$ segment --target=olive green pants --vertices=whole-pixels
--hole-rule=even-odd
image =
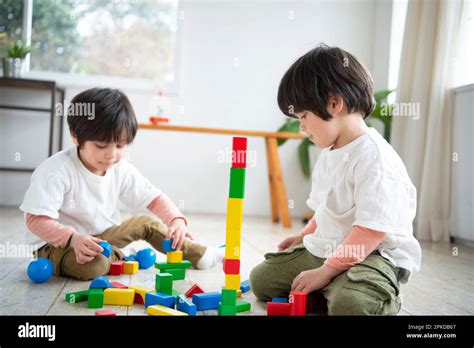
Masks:
[[[399,280],[405,270],[395,267],[391,262],[384,258],[376,251],[371,254],[361,263],[354,266],[337,276],[325,287],[317,291],[321,293],[327,301],[328,315],[393,315],[398,313],[401,307],[401,301],[399,295]],[[303,243],[279,252],[267,253],[264,261],[255,267],[250,273],[250,281],[253,292],[258,299],[269,302],[274,297],[288,297],[293,279],[303,271],[321,267],[326,259],[316,257],[306,250]]]
[[[48,244],[42,247],[35,252],[37,257],[47,258],[53,263],[55,275],[71,277],[82,280],[89,280],[108,273],[112,261],[124,259],[124,255],[119,249],[125,247],[135,241],[144,240],[151,244],[156,250],[162,252],[162,240],[166,237],[167,227],[158,221],[146,215],[141,215],[125,220],[121,225],[109,228],[102,233],[94,236],[109,242],[112,246],[113,252],[111,257],[107,258],[101,254],[97,256],[91,261],[85,264],[77,264],[75,252],[72,247],[64,248],[58,248]],[[198,262],[205,253],[206,247],[196,243],[186,238],[182,248],[183,254],[183,258],[190,261],[195,269]]]

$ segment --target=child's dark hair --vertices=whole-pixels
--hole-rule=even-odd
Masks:
[[[93,88],[82,92],[73,98],[68,108],[68,115],[67,119],[70,131],[78,140],[80,147],[87,141],[97,141],[109,143],[118,143],[125,140],[127,144],[132,143],[137,131],[137,122],[134,110],[129,100],[125,94],[119,90],[106,88]],[[94,113],[93,117],[86,117],[89,116],[79,113],[87,107],[93,108]]]
[[[279,107],[284,114],[291,117],[295,117],[295,113],[310,111],[326,121],[333,118],[327,111],[329,97],[342,97],[349,112],[362,112],[364,118],[371,114],[375,106],[375,101],[373,95],[373,80],[369,72],[349,53],[339,48],[322,44],[301,57],[290,67],[281,80],[278,92],[278,101]]]

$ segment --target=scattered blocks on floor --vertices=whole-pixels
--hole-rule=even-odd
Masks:
[[[104,289],[104,305],[114,305],[129,306],[133,305],[134,301],[135,291],[134,289],[124,289],[114,288]]]
[[[91,288],[90,290],[89,288],[88,301],[88,308],[102,308],[104,303],[104,289],[100,288]]]
[[[292,291],[290,293],[288,301],[283,298],[273,298],[271,302],[267,302],[267,316],[302,316],[306,315],[307,305],[307,294],[300,292]]]
[[[152,305],[147,307],[147,312],[149,315],[156,316],[188,316],[188,314],[174,309],[159,305]]]
[[[155,263],[156,259],[156,254],[154,250],[150,248],[139,250],[135,257],[136,261],[138,261],[139,265],[139,269],[147,269],[151,267]]]
[[[169,263],[165,262],[161,263],[155,263],[155,268],[159,269],[161,271],[166,271],[169,269],[191,268],[191,262],[187,260],[183,260],[182,262],[176,263]]]
[[[225,288],[231,290],[236,290],[240,289],[240,275],[228,274],[226,274],[225,277]]]
[[[138,272],[139,266],[138,262],[136,261],[128,261],[124,263],[124,267],[123,272],[125,274],[135,274]]]
[[[181,280],[185,279],[185,268],[180,268],[182,269],[176,268],[178,269],[167,269],[166,272],[167,273],[171,274],[173,276],[173,280]]]
[[[150,292],[145,294],[145,307],[147,307],[153,305],[159,305],[171,308],[174,308],[175,302],[175,298],[174,296],[158,292]]]
[[[164,253],[171,252],[173,252],[177,250],[172,248],[173,239],[163,239],[162,242],[162,248]]]
[[[204,290],[196,283],[192,285],[191,288],[186,291],[185,296],[190,298],[194,295],[192,294],[204,293]]]
[[[95,315],[98,316],[116,316],[116,312],[112,311],[114,310],[109,310],[103,309],[105,310],[99,310],[95,311]]]
[[[170,295],[172,294],[173,279],[173,275],[169,273],[160,273],[155,275],[155,287],[156,291]]]
[[[244,280],[246,281],[241,282],[240,286],[240,290],[244,293],[250,291],[250,284],[249,280]]]
[[[119,275],[123,274],[124,265],[125,261],[121,260],[116,260],[118,261],[113,261],[110,266],[109,273],[109,275]]]
[[[104,276],[101,276],[94,278],[91,283],[89,288],[96,288],[105,289],[111,287],[109,280],[105,277]]]
[[[289,301],[290,305],[291,303],[291,308],[290,315],[295,316],[304,316],[306,313],[306,293],[293,291],[294,292],[290,292]]]
[[[67,293],[65,297],[65,300],[70,303],[73,303],[85,301],[88,299],[89,290],[84,290],[80,291],[71,293]]]
[[[106,257],[109,258],[112,252],[112,248],[111,244],[105,241],[103,241],[98,243],[103,249],[103,250],[102,254]]]
[[[238,313],[248,311],[251,309],[251,304],[250,302],[242,301],[237,301],[236,306],[236,312]]]
[[[152,292],[156,292],[155,291],[154,289],[147,288],[140,286],[131,286],[128,288],[135,290],[134,303],[140,304],[144,304],[145,302],[145,297],[146,293]]]
[[[221,294],[218,292],[211,292],[207,293],[196,293],[192,295],[192,302],[196,305],[197,309],[197,310],[201,310],[218,309],[219,305],[219,302],[221,302]]]
[[[183,261],[183,252],[180,250],[176,250],[178,251],[171,252],[167,252],[167,262],[170,263],[178,263]]]
[[[240,274],[240,260],[236,259],[224,259],[223,265],[223,269],[225,274]]]
[[[116,288],[126,289],[130,288],[128,286],[123,284],[119,282],[110,282],[110,286]]]
[[[177,304],[176,309],[179,311],[187,313],[190,316],[195,316],[197,308],[195,304],[183,295],[179,295],[177,298]]]
[[[290,316],[291,307],[291,303],[273,302],[267,302],[267,315],[270,316]]]

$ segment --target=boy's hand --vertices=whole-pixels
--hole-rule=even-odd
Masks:
[[[98,243],[102,241],[102,240],[95,237],[78,233],[74,233],[71,239],[71,243],[69,244],[73,247],[76,256],[76,260],[78,264],[83,264],[87,263],[91,261],[98,255],[102,253],[103,249]]]
[[[343,271],[334,268],[326,265],[324,265],[318,268],[301,272],[299,275],[294,278],[291,288],[292,291],[298,291],[303,292],[307,294],[316,290],[324,288],[334,277],[343,272]]]
[[[281,251],[288,248],[299,244],[302,243],[303,240],[303,236],[301,235],[297,235],[295,236],[289,237],[283,240],[278,246],[278,250]]]
[[[190,237],[188,238],[193,239],[193,235],[188,231],[185,223],[183,219],[179,218],[173,220],[170,225],[167,232],[166,239],[173,238],[172,249],[181,249],[185,239],[185,237]]]

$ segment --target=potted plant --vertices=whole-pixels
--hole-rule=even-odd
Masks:
[[[376,102],[376,106],[370,116],[366,118],[366,122],[370,127],[370,120],[373,118],[380,120],[384,125],[384,138],[390,143],[392,107],[393,106],[386,103],[387,98],[394,90],[387,89],[375,93],[374,98]],[[314,145],[308,138],[304,138],[298,146],[298,154],[300,166],[303,173],[306,178],[310,178],[311,174],[309,151],[309,146]],[[299,133],[300,125],[298,119],[287,119],[283,125],[278,130],[278,132],[290,132]],[[287,139],[278,139],[278,144],[279,146],[285,143]]]
[[[4,77],[14,78],[18,78],[21,76],[23,61],[27,54],[31,52],[31,47],[23,45],[21,42],[17,42],[8,48],[7,53],[7,57],[3,57],[3,67]]]

